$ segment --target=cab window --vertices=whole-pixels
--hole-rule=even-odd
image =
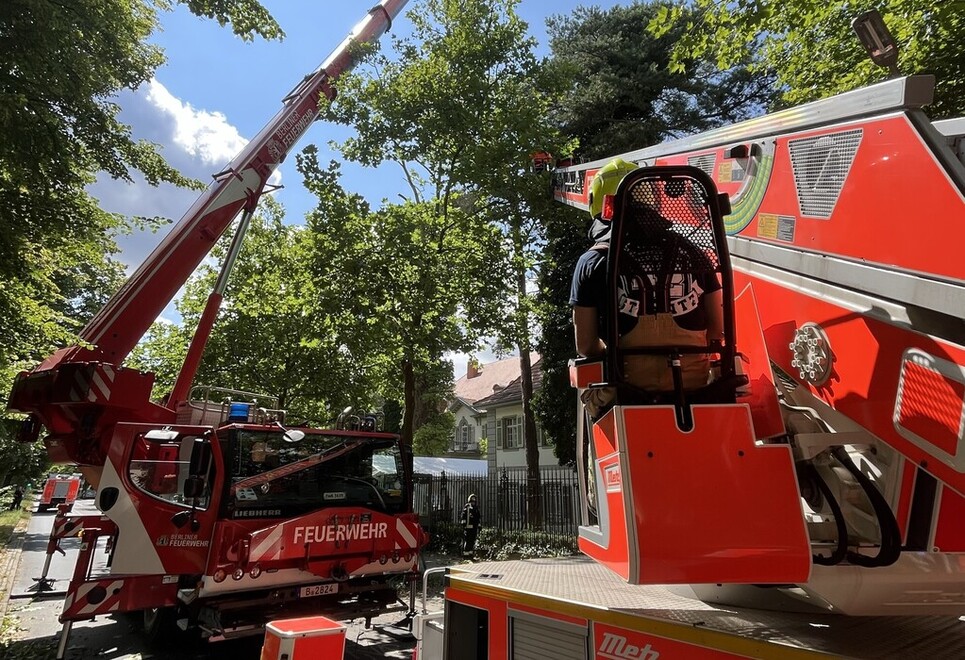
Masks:
[[[232,456],[230,493],[226,501],[231,518],[274,517],[297,515],[328,506],[352,506],[368,508],[378,511],[397,512],[403,509],[403,491],[397,443],[394,438],[333,434],[310,434],[295,443],[285,440],[284,433],[237,429],[232,432]]]
[[[188,507],[194,504],[195,508],[204,509],[208,507],[210,500],[210,474],[205,480],[205,491],[196,502],[186,501],[183,495],[185,481],[189,475],[191,454],[196,436],[179,436],[172,432],[171,438],[161,439],[150,437],[150,433],[137,435],[128,470],[128,475],[131,482],[137,489],[163,500]]]

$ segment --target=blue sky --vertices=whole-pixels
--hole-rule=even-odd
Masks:
[[[261,0],[287,33],[282,42],[243,41],[212,21],[196,18],[181,6],[162,16],[163,29],[153,40],[164,49],[167,60],[150,83],[120,97],[121,120],[131,126],[135,137],[156,142],[169,162],[186,175],[208,181],[211,175],[221,170],[278,111],[282,99],[304,75],[316,69],[374,4],[374,0],[331,2],[324,0]],[[139,180],[132,185],[102,178],[90,190],[106,210],[132,215],[163,216],[177,221],[191,205],[198,193],[163,186],[156,189]],[[322,162],[339,156],[327,148],[330,140],[340,141],[351,135],[351,129],[317,121],[276,173],[284,187],[275,197],[285,206],[287,222],[300,225],[313,204],[295,169],[293,154],[310,144],[318,145]],[[346,189],[361,194],[377,207],[383,199],[407,192],[400,169],[391,164],[372,170],[344,162],[342,182]],[[548,54],[545,21],[548,16],[571,13],[578,5],[610,6],[628,4],[632,1],[522,0],[516,9],[540,44],[540,54]],[[132,271],[159,242],[164,233],[123,237],[121,259]],[[411,0],[393,27],[394,34],[406,35],[411,28],[405,12],[419,6],[418,0]],[[175,309],[170,304],[161,317],[177,322]],[[457,357],[456,374],[461,376],[465,361]],[[382,37],[383,47],[389,47],[388,35]]]

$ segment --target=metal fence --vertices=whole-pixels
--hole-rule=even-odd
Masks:
[[[541,469],[540,487],[542,498],[542,512],[538,526],[530,525],[527,513],[528,478],[525,470],[503,470],[487,475],[415,475],[414,494],[414,507],[427,531],[432,534],[433,528],[441,525],[450,526],[459,522],[459,515],[470,494],[475,494],[481,511],[481,528],[494,528],[506,532],[520,532],[524,538],[527,532],[570,538],[576,537],[580,511],[577,475],[573,468],[557,467],[545,467]]]

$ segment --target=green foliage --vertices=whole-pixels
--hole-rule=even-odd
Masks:
[[[26,487],[26,482],[15,483],[0,488],[0,550],[4,547],[9,538],[9,534],[20,519],[29,515],[30,509],[30,503],[33,498],[32,494]],[[21,506],[19,509],[11,510],[14,497],[14,493],[17,485],[24,489]],[[9,530],[5,529],[9,525]]]
[[[373,384],[358,375],[358,364],[342,350],[337,338],[328,334],[331,322],[314,307],[317,285],[310,273],[309,237],[303,229],[283,224],[283,209],[271,197],[263,197],[259,211],[253,217],[227,287],[224,302],[193,383],[278,396],[280,406],[289,411],[291,421],[306,421],[323,426],[349,404],[359,409],[372,409],[376,403]],[[220,266],[203,265],[185,287],[185,294],[177,304],[185,323],[181,327],[156,323],[128,360],[133,366],[156,373],[155,397],[170,391],[184,358],[190,337],[201,315]],[[226,236],[211,252],[213,259],[224,260],[231,237]]]
[[[425,365],[416,378],[416,385],[419,395],[414,413],[414,425],[417,429],[428,423],[449,423],[438,421],[440,415],[449,414],[439,412],[445,410],[453,395],[453,367],[451,361],[441,359]],[[453,418],[450,430],[451,435],[455,423]]]
[[[116,97],[121,90],[132,90],[151,79],[164,56],[149,38],[158,27],[158,12],[171,9],[170,1],[77,0],[69,3],[43,0],[8,0],[0,4],[0,228],[0,337],[0,391],[8,392],[17,371],[31,368],[59,348],[76,342],[76,333],[122,283],[123,267],[112,257],[117,251],[115,237],[136,227],[158,224],[157,219],[127,218],[102,211],[84,189],[101,173],[130,182],[136,170],[150,183],[170,182],[182,186],[203,187],[167,165],[153,144],[132,139],[130,128],[119,121]],[[238,34],[282,35],[255,0],[199,0],[188,3],[193,11],[233,24]]]
[[[387,399],[383,405],[382,410],[384,416],[383,427],[386,432],[397,433],[401,430],[402,418],[402,404],[396,399]]]
[[[691,57],[670,61],[674,44],[685,35],[693,19],[689,11],[678,5],[671,14],[667,1],[647,4],[637,3],[604,10],[597,7],[579,7],[571,15],[551,17],[548,23],[553,62],[572,74],[570,93],[558,109],[558,119],[567,133],[579,140],[579,155],[592,160],[655,144],[667,138],[696,132],[745,117],[771,98],[772,80],[765,72],[750,73],[738,58],[728,70],[719,70],[710,59]],[[658,36],[646,30],[653,22],[662,25]]]
[[[406,14],[413,25],[413,36],[391,41],[399,58],[374,55],[371,64],[340,80],[340,96],[328,109],[328,119],[356,127],[359,135],[338,146],[348,158],[370,166],[389,161],[401,164],[409,180],[414,200],[433,198],[444,204],[450,204],[449,195],[459,186],[482,187],[485,182],[502,181],[527,168],[531,153],[558,147],[547,133],[545,111],[552,99],[545,92],[560,82],[533,57],[534,41],[526,36],[527,25],[514,13],[519,0],[423,0]]]
[[[553,446],[555,455],[561,465],[574,465],[576,458],[576,390],[570,385],[568,363],[575,355],[574,342],[570,308],[568,304],[573,268],[579,256],[587,247],[584,232],[587,223],[584,213],[568,206],[557,205],[547,217],[547,247],[539,281],[538,300],[542,333],[536,346],[541,356],[542,382],[534,401],[534,409],[541,427]]]
[[[417,202],[388,206],[373,214],[357,195],[347,195],[338,182],[338,168],[334,163],[324,170],[317,164],[315,148],[309,147],[297,159],[309,190],[318,196],[318,206],[308,217],[309,264],[306,273],[320,285],[311,302],[326,324],[317,326],[317,342],[329,337],[338,342],[340,352],[359,365],[358,372],[383,399],[404,400],[409,433],[438,413],[440,401],[448,397],[451,386],[451,364],[446,369],[439,364],[444,353],[468,349],[471,345],[459,322],[459,313],[481,272],[492,267],[486,256],[496,249],[497,237],[490,227],[475,224],[454,203],[459,197],[451,194],[449,203]],[[405,438],[407,431],[405,422],[400,430]]]
[[[176,0],[181,4],[185,4],[193,14],[216,20],[223,27],[230,24],[233,33],[246,41],[250,41],[257,35],[267,39],[282,39],[285,35],[280,26],[263,6],[256,0]],[[155,0],[158,5],[163,0]]]
[[[906,74],[933,73],[938,81],[934,102],[928,111],[935,117],[959,116],[965,106],[965,61],[962,56],[961,35],[965,29],[965,3],[961,0],[885,0],[855,2],[839,0],[817,3],[806,0],[738,0],[724,4],[713,0],[695,0],[692,4],[698,12],[686,21],[687,29],[674,46],[671,66],[675,67],[693,57],[713,57],[722,67],[741,60],[749,47],[754,48],[753,71],[774,70],[783,91],[782,106],[795,105],[882,81],[888,74],[870,61],[852,30],[851,22],[858,14],[873,7],[879,10],[900,48],[899,68]],[[650,25],[655,34],[664,34],[668,25],[689,12],[677,6],[664,9]]]
[[[464,531],[461,524],[449,522],[437,522],[432,525],[427,551],[432,552],[437,552],[454,555],[461,553],[464,536]]]
[[[149,329],[146,335],[134,349],[126,361],[125,365],[155,374],[154,399],[160,399],[171,391],[177,378],[180,368],[184,361],[194,325],[186,323],[179,325],[156,321]],[[178,307],[188,307],[191,303],[187,299],[177,302]]]
[[[475,554],[478,559],[500,561],[514,559],[524,559],[571,556],[579,553],[576,538],[543,532],[526,530],[522,531],[501,531],[495,528],[482,528],[477,539]]]
[[[401,165],[409,182],[413,206],[383,210],[395,222],[417,210],[437,247],[436,255],[406,247],[411,256],[406,267],[420,269],[430,281],[417,303],[431,303],[437,312],[408,317],[419,322],[406,333],[413,338],[427,335],[429,364],[447,351],[472,350],[478,337],[493,336],[499,344],[529,358],[535,326],[532,303],[527,287],[539,262],[540,211],[547,203],[547,179],[529,173],[531,155],[540,151],[567,153],[572,147],[550,120],[550,112],[566,82],[559,69],[546,66],[534,56],[535,42],[527,36],[527,26],[514,12],[519,0],[425,0],[407,13],[414,26],[412,36],[392,41],[398,59],[374,54],[371,65],[340,81],[341,95],[326,111],[330,120],[356,127],[359,135],[338,146],[347,158],[372,166],[389,160]],[[528,407],[533,383],[524,377],[523,396],[529,464],[538,480],[535,427]],[[414,350],[403,349],[400,360],[413,366],[426,363]],[[448,250],[458,232],[462,249]],[[406,401],[415,406],[412,389],[407,385]],[[451,255],[439,261],[443,249]]]
[[[449,447],[455,428],[455,415],[449,412],[445,412],[436,416],[430,421],[419,426],[414,435],[413,448],[415,455],[422,456],[438,456],[443,454]]]
[[[13,419],[2,419],[0,423],[0,454],[5,458],[0,465],[0,484],[4,485],[13,484],[25,484],[39,479],[45,474],[48,463],[45,449],[40,443],[25,444],[16,440],[16,433],[19,427],[19,420]]]

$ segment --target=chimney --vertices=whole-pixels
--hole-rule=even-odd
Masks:
[[[481,373],[480,365],[476,359],[473,358],[468,361],[467,366],[467,372],[466,376],[468,380],[479,376]]]

